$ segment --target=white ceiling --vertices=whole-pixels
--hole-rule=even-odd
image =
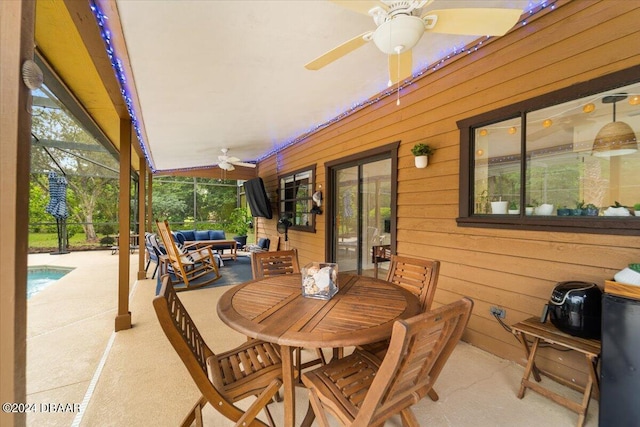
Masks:
[[[338,116],[387,88],[387,57],[370,43],[318,71],[304,69],[306,63],[357,35],[376,28],[373,19],[326,0],[260,1],[116,0],[141,110],[137,114],[146,131],[146,144],[154,170],[193,168],[216,164],[221,148],[230,147],[229,154],[245,161],[254,161]],[[413,52],[413,69],[416,73],[473,41],[478,37],[425,33]],[[424,10],[471,7],[531,8],[542,0],[435,0]]]

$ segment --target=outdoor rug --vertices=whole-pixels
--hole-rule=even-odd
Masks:
[[[219,271],[221,278],[206,286],[197,289],[202,289],[206,288],[233,285],[252,280],[251,261],[249,256],[238,256],[236,260],[224,260],[224,266],[219,268]],[[196,284],[200,281],[205,281],[209,279],[211,275],[206,275],[196,281],[189,282]],[[160,277],[158,275],[156,291],[156,295],[160,291],[161,285]],[[172,280],[175,280],[175,276],[172,275]]]

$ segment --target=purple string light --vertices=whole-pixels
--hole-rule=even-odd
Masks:
[[[444,58],[423,68],[402,83],[382,92],[375,96],[359,103],[354,103],[352,107],[333,118],[316,126],[299,136],[289,141],[279,145],[257,159],[256,163],[306,139],[317,132],[334,124],[369,106],[373,105],[411,85],[425,74],[434,72],[450,63],[452,59],[462,54],[470,54],[479,50],[483,45],[484,41],[490,38],[488,35],[485,39],[479,39],[473,46],[460,49],[456,47]],[[121,89],[121,94],[124,100],[131,118],[134,129],[144,155],[150,167],[151,172],[156,172],[140,129],[140,122],[134,108],[134,103],[127,85],[126,74],[121,61],[118,57],[111,40],[111,33],[107,24],[108,17],[102,11],[94,0],[90,0],[90,7],[100,28],[101,36],[105,43],[105,48]],[[548,8],[554,11],[556,0],[542,2],[535,6],[533,2],[529,4],[528,17],[532,16]],[[203,169],[207,167],[191,167],[193,168],[169,169],[167,171]],[[526,26],[529,21],[525,18],[518,23],[522,26]]]

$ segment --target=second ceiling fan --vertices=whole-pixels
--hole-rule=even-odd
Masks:
[[[223,154],[218,156],[218,161],[217,166],[221,169],[227,171],[231,171],[235,169],[235,166],[254,168],[257,166],[253,163],[242,162],[239,158],[226,155],[228,152],[228,148],[222,148],[221,150]]]
[[[389,79],[392,84],[412,76],[412,49],[419,41],[425,32],[429,32],[462,35],[475,35],[502,36],[516,24],[522,13],[522,9],[502,8],[469,8],[430,10],[425,12],[424,8],[435,0],[411,0],[407,1],[389,0],[356,1],[342,0],[330,0],[344,7],[372,17],[377,28],[359,35],[329,51],[305,65],[308,70],[318,70],[373,40],[378,49],[389,56]]]

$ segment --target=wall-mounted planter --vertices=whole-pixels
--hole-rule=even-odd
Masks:
[[[428,164],[428,156],[424,155],[425,156],[415,156],[415,158],[414,159],[416,168],[426,168]]]
[[[428,145],[424,143],[419,143],[412,146],[411,152],[415,157],[415,166],[418,168],[426,168],[428,164],[428,156],[433,153],[436,149],[432,148]]]

